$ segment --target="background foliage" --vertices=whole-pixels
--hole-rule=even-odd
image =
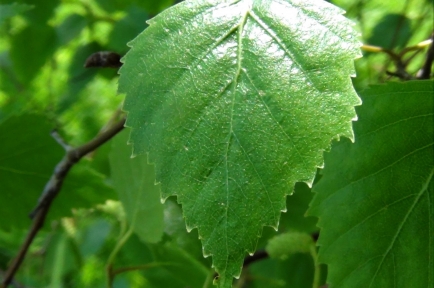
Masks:
[[[116,94],[118,77],[115,69],[86,69],[82,67],[88,56],[97,51],[114,51],[123,55],[128,51],[126,43],[135,37],[147,26],[146,21],[174,3],[170,1],[70,0],[6,1],[0,0],[0,270],[5,271],[18,250],[31,221],[28,217],[55,165],[63,155],[62,149],[49,134],[54,127],[69,145],[76,146],[84,143],[99,133],[103,127],[118,117],[118,110],[124,97]],[[53,204],[48,220],[15,278],[17,287],[155,287],[211,287],[214,275],[210,258],[203,258],[197,230],[186,231],[181,209],[172,196],[164,205],[136,207],[134,199],[125,200],[122,183],[133,181],[117,169],[124,165],[118,157],[122,149],[116,148],[126,133],[121,133],[75,166],[66,180],[64,188]],[[256,249],[275,255],[287,255],[281,259],[271,257],[245,265],[241,277],[235,284],[239,287],[311,287],[314,277],[325,283],[327,268],[316,261],[316,251],[309,250],[309,242],[298,249],[274,252],[272,243],[303,243],[306,235],[318,236],[317,217],[304,216],[313,196],[308,186],[297,182],[294,195],[287,197],[287,212],[281,215],[278,233],[269,227],[265,227]],[[335,0],[329,1],[347,11],[347,16],[354,21],[363,43],[399,51],[429,38],[433,29],[433,2],[428,0],[398,1],[363,0]],[[367,99],[376,95],[391,94],[379,115],[387,115],[390,107],[409,107],[392,95],[404,89],[409,97],[422,97],[419,92],[425,90],[425,97],[410,105],[426,107],[426,111],[419,114],[432,114],[433,83],[415,84],[397,84],[367,89],[370,84],[399,81],[385,74],[386,70],[394,70],[393,62],[386,53],[364,52],[364,57],[355,61],[357,76],[352,82],[367,106],[359,109],[360,126],[355,125],[356,141],[363,128],[362,119],[371,119],[370,113],[379,109]],[[423,145],[432,145],[432,119],[425,118],[418,124],[407,123],[395,133],[400,137],[388,146],[381,141],[375,146],[373,159],[381,155],[379,148],[393,146],[392,153],[405,153],[418,145],[404,141],[409,137],[428,141]],[[411,172],[417,178],[400,184],[397,179],[383,180],[383,185],[393,182],[408,191],[421,191],[426,183],[426,197],[433,197],[432,176],[433,163],[432,154],[423,156],[425,166]],[[338,154],[347,157],[350,144],[346,140],[338,143],[326,157],[326,163],[350,173],[344,179],[352,179],[355,167],[374,162],[370,157],[342,164]],[[334,226],[336,214],[327,215],[346,206],[351,213],[359,203],[352,197],[344,203],[340,197],[323,211],[319,208],[322,196],[317,196],[308,215],[331,217],[330,231],[346,229]],[[434,239],[432,208],[420,217],[432,217],[417,224],[417,228],[410,232],[416,239],[428,224],[425,239]],[[358,234],[353,234],[342,245],[354,257],[371,242],[353,241]],[[424,62],[425,49],[415,55],[406,69],[414,75]],[[130,162],[131,175],[151,175],[153,167]],[[315,191],[331,191],[327,184],[336,182],[326,169]],[[154,202],[159,188],[152,185],[153,179],[144,177],[143,183],[134,183],[135,187],[154,193]],[[338,265],[342,260],[329,256],[334,247],[321,250],[319,260]],[[326,246],[332,241],[323,218],[319,225],[325,230],[318,244]],[[396,189],[389,187],[383,190],[379,202],[384,204]],[[384,230],[359,232],[365,235],[385,236]],[[343,276],[331,269],[331,279],[337,284]],[[416,164],[416,160],[399,168],[406,172]],[[422,265],[428,273],[434,270],[432,261]],[[426,288],[425,282],[421,279],[414,287]],[[410,258],[421,251],[415,250],[404,255]],[[291,235],[269,242],[275,235]],[[352,283],[335,287],[360,287]],[[379,270],[386,279],[392,274]],[[354,151],[354,155],[367,155],[362,152]],[[340,216],[351,221],[349,214]],[[372,148],[369,140],[365,147]],[[158,225],[148,226],[145,221]],[[373,244],[378,238],[371,236]]]

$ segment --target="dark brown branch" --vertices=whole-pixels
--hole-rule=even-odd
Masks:
[[[33,220],[33,222],[28,234],[17,255],[9,267],[6,273],[2,283],[3,288],[7,287],[11,282],[15,274],[19,268],[28,250],[36,235],[43,226],[47,214],[52,202],[59,192],[62,186],[64,180],[72,166],[76,163],[83,157],[96,149],[106,142],[118,133],[124,128],[125,120],[124,118],[110,128],[103,132],[87,143],[74,149],[66,145],[62,145],[66,150],[66,154],[56,167],[51,177],[47,183],[40,198],[36,207],[30,215]]]
[[[403,50],[397,53],[391,50],[376,46],[368,45],[362,45],[362,50],[376,53],[381,52],[387,54],[396,67],[396,71],[386,71],[386,75],[397,77],[402,80],[423,79],[429,79],[431,72],[431,67],[433,63],[434,59],[434,49],[433,45],[434,39],[434,32],[430,39],[421,42],[416,45],[404,48]],[[426,60],[422,69],[418,72],[416,78],[406,71],[408,65],[412,59],[428,45],[430,45],[427,54]],[[410,52],[415,52],[410,57],[404,60],[404,56]]]
[[[17,288],[24,288],[24,286],[13,279],[12,279],[11,283],[12,287]],[[2,278],[5,274],[6,273],[2,270],[0,270],[0,275]]]
[[[400,78],[403,80],[408,80],[412,79],[412,76],[406,71],[406,67],[408,63],[405,63],[403,59],[403,55],[408,52],[411,51],[415,50],[414,47],[407,48],[405,49],[400,53],[395,53],[394,51],[380,47],[369,45],[362,45],[362,50],[364,50],[368,52],[372,52],[376,53],[381,52],[387,54],[391,60],[392,60],[396,67],[396,72],[394,72],[386,71],[386,74],[390,76],[395,76]],[[415,49],[421,49],[419,48],[415,47],[417,48]]]
[[[402,55],[406,54],[405,53],[397,54],[392,51],[385,49],[384,52],[388,54],[390,58],[394,63],[396,68],[395,72],[386,71],[386,74],[390,76],[395,76],[401,79],[402,80],[410,80],[414,78],[406,71],[407,64],[409,63],[404,62]]]
[[[264,250],[257,250],[252,256],[248,256],[244,259],[243,268],[247,267],[248,266],[252,263],[269,257],[268,253]]]
[[[85,62],[84,67],[87,68],[92,68],[94,67],[99,68],[118,68],[122,66],[122,63],[120,62],[121,56],[118,54],[114,52],[106,51],[101,51],[93,54],[88,57]]]
[[[417,75],[417,79],[430,79],[431,73],[432,65],[434,61],[434,31],[431,37],[432,41],[432,42],[427,52],[425,61],[423,66],[420,71],[418,71]]]

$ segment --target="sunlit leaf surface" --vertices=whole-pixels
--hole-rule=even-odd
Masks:
[[[132,49],[125,57],[119,82],[119,91],[127,94],[124,108],[128,113],[127,126],[133,127],[131,137],[134,154],[149,153],[149,161],[156,164],[157,181],[161,183],[163,198],[174,194],[182,205],[188,231],[198,227],[205,257],[212,255],[214,266],[219,274],[219,287],[230,287],[233,277],[238,277],[246,252],[253,253],[264,224],[277,228],[281,211],[285,209],[285,195],[290,194],[296,181],[312,182],[317,167],[322,165],[322,153],[329,147],[331,139],[340,135],[352,138],[351,120],[355,118],[354,106],[360,102],[351,85],[350,75],[354,74],[352,60],[359,55],[358,42],[349,22],[342,15],[341,10],[323,1],[259,1],[245,0],[241,1],[186,1],[167,10],[150,21],[150,26],[131,43]]]

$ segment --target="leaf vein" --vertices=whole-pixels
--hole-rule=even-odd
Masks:
[[[375,273],[372,278],[369,288],[371,287],[383,264],[385,259],[389,253],[392,249],[398,237],[401,232],[404,225],[411,213],[413,212],[414,208],[421,198],[423,194],[429,190],[428,187],[434,174],[434,170],[433,168],[427,180],[418,194],[418,195],[411,206],[410,207],[404,218],[401,222],[390,244],[382,258],[382,259]]]
[[[397,160],[372,173],[369,174],[358,179],[353,181],[346,185],[338,189],[322,200],[325,201],[333,196],[337,193],[365,179],[373,176],[378,174],[387,169],[411,156],[416,153],[428,148],[432,146],[434,146],[434,142],[414,150],[412,152],[408,153]]]
[[[330,247],[341,238],[350,232],[354,229],[361,225],[376,215],[384,210],[385,210],[386,206],[388,208],[399,203],[400,202],[406,200],[406,199],[419,194],[415,193],[414,193],[405,196],[379,209],[373,213],[367,216],[362,220],[358,222],[348,230],[342,233],[340,233],[340,235],[329,244],[329,248]],[[323,253],[325,253],[326,249],[325,250],[324,248]]]
[[[303,164],[307,166],[305,159],[301,154],[297,146],[290,136],[287,134],[283,127],[277,120],[272,113],[270,108],[268,105],[259,94],[259,90],[255,85],[253,82],[253,81],[246,71],[244,71],[244,73],[249,80],[254,89],[258,92],[257,95],[261,102],[263,103],[266,108],[267,112],[276,124],[281,130],[291,143],[295,150],[302,160]],[[307,145],[306,143],[303,144]]]
[[[272,39],[276,41],[276,42],[290,59],[294,62],[303,73],[306,77],[309,83],[314,87],[316,91],[320,91],[317,87],[313,80],[311,79],[309,74],[304,68],[298,61],[293,53],[290,52],[288,48],[278,36],[268,27],[266,23],[263,22],[261,18],[252,11],[249,11],[249,14],[252,18],[267,34],[271,36]]]
[[[432,116],[434,115],[434,113],[429,113],[427,114],[419,115],[398,120],[399,121],[392,122],[379,127],[374,130],[370,131],[365,134],[359,135],[362,136],[366,136],[372,134],[389,127],[392,126],[394,126],[402,122],[413,120],[419,118],[427,117]]]
[[[51,176],[49,175],[44,175],[36,172],[28,171],[24,171],[7,167],[4,167],[0,166],[0,170],[12,173],[14,173],[18,174],[23,175],[35,176],[39,178],[47,179]]]
[[[238,43],[237,50],[237,70],[232,81],[233,83],[232,99],[230,115],[228,141],[226,147],[225,155],[226,179],[226,199],[225,222],[226,220],[225,229],[225,237],[226,259],[225,263],[224,270],[226,270],[229,260],[228,231],[228,224],[229,198],[229,175],[228,158],[229,150],[233,133],[233,128],[234,108],[236,95],[236,91],[238,84],[238,78],[239,78],[242,66],[242,48],[243,50],[242,41],[242,35],[244,28],[245,23],[248,13],[245,13],[238,26],[237,33],[237,39]]]
[[[261,185],[266,193],[271,207],[271,211],[274,211],[274,205],[272,201],[270,196],[270,192],[267,189],[261,177],[254,164],[251,160],[246,151],[243,147],[241,143],[235,133],[233,133],[234,137],[238,143],[243,152],[243,153],[247,159],[250,163],[252,167],[260,181]],[[277,220],[275,216],[274,219],[275,223],[278,223],[278,218]]]

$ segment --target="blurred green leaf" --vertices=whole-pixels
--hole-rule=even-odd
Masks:
[[[108,177],[110,176],[110,171],[109,154],[112,148],[112,139],[101,146],[93,153],[91,161],[91,167],[100,173]]]
[[[302,232],[311,233],[318,231],[316,224],[318,218],[305,215],[308,208],[310,202],[313,197],[313,193],[306,183],[297,182],[294,188],[294,193],[286,197],[286,212],[281,214],[281,218],[279,224],[279,232],[285,231],[289,231],[293,230]]]
[[[160,186],[155,184],[155,174],[154,165],[147,164],[146,156],[139,156],[131,159],[131,146],[127,145],[129,131],[124,130],[113,141],[112,150],[109,157],[110,161],[112,181],[124,208],[129,224],[142,241],[154,243],[159,241],[163,233],[163,206],[161,203]]]
[[[0,53],[0,94],[1,92],[5,93],[3,97],[3,102],[0,106],[0,122],[5,119],[10,115],[20,113],[22,109],[21,99],[17,96],[22,87],[15,75],[9,55],[7,51]]]
[[[30,224],[30,219],[28,215],[37,204],[37,200],[42,192],[45,185],[54,170],[55,165],[63,158],[64,151],[50,136],[51,125],[45,117],[36,115],[13,116],[0,124],[0,192],[0,203],[5,203],[0,212],[1,219],[10,219],[6,221],[0,221],[0,228],[9,230],[13,227],[17,229],[28,228]],[[90,207],[107,199],[114,197],[113,190],[103,183],[104,177],[87,167],[86,163],[80,163],[74,167],[66,179],[62,190],[54,201],[48,215],[48,220],[70,215],[72,208]]]
[[[16,2],[23,6],[32,5],[33,8],[24,15],[28,22],[26,27],[15,34],[11,35],[11,41],[10,54],[13,64],[14,70],[21,81],[26,84],[33,79],[47,60],[54,52],[57,48],[56,44],[57,40],[56,36],[55,29],[47,23],[59,1],[57,0],[40,0],[35,5],[34,1],[26,0]]]
[[[86,18],[78,14],[71,14],[58,26],[56,28],[56,32],[59,45],[59,46],[64,45],[65,45],[73,39],[79,35],[86,26],[88,24]]]
[[[288,258],[290,255],[298,253],[311,253],[314,243],[311,235],[306,233],[296,232],[285,232],[287,233],[280,234],[270,239],[266,247],[266,250],[270,257],[284,260]]]
[[[79,247],[82,257],[89,257],[98,253],[98,252],[102,247],[111,229],[111,226],[109,222],[103,219],[96,219],[86,224],[86,228],[80,231],[79,242]]]
[[[111,12],[120,11],[124,11],[130,9],[134,6],[138,6],[145,10],[146,12],[154,15],[158,13],[172,5],[176,1],[172,0],[95,0],[101,7],[107,11]]]
[[[11,4],[4,5],[0,4],[0,27],[6,19],[12,17],[16,15],[24,12],[33,8],[33,6],[24,4],[13,3]]]
[[[121,268],[134,267],[138,265],[143,266],[140,273],[146,278],[146,287],[158,288],[163,287],[179,288],[192,287],[203,287],[208,270],[205,266],[182,247],[175,243],[144,244],[144,242],[139,240],[136,234],[133,234],[122,248],[116,260],[117,266]],[[198,243],[198,247],[200,250],[200,243]],[[139,286],[144,287],[145,285]]]
[[[143,1],[137,1],[137,3],[143,7],[148,13],[153,14],[157,14],[174,4],[175,2],[179,2],[181,1],[169,0],[147,0]]]
[[[148,22],[150,26],[131,43],[132,48],[124,58],[124,64],[120,70],[119,91],[127,94],[124,107],[128,114],[127,126],[132,127],[131,140],[135,155],[149,153],[149,161],[156,164],[157,181],[162,183],[163,198],[175,195],[182,206],[188,230],[198,228],[205,255],[212,255],[214,266],[220,275],[218,282],[220,287],[230,287],[233,278],[239,275],[245,254],[254,251],[263,226],[277,227],[281,211],[285,209],[285,195],[290,193],[297,181],[312,182],[317,167],[322,165],[322,152],[330,146],[331,139],[340,135],[352,137],[351,120],[355,117],[354,106],[360,104],[350,82],[350,75],[354,73],[352,61],[359,53],[359,43],[350,23],[341,15],[343,11],[325,2],[237,1],[231,4],[225,2],[185,1],[165,11]]]
[[[36,0],[38,1],[30,0],[12,0],[13,1],[14,2],[31,5],[33,6],[33,9],[27,13],[25,15],[29,22],[33,24],[32,26],[41,25],[46,24],[53,14],[55,9],[60,2],[60,0]],[[7,2],[11,0],[5,0]]]
[[[411,20],[404,15],[396,14],[386,14],[374,28],[371,35],[368,39],[368,44],[377,46],[389,49],[398,48],[403,48],[408,42],[412,35],[411,24]]]
[[[188,287],[202,287],[210,271],[201,263],[192,257],[186,252],[173,244],[167,243],[162,245],[154,245],[156,244],[149,245],[154,257],[154,261],[166,264],[161,267],[168,272],[170,276],[179,281]]]
[[[420,288],[431,287],[434,268],[432,242],[434,238],[434,211],[431,206],[434,195],[434,140],[434,81],[416,81],[375,86],[361,93],[363,105],[357,109],[359,119],[354,125],[356,142],[352,144],[347,139],[335,144],[332,150],[325,158],[325,167],[322,179],[314,187],[315,195],[308,213],[319,217],[320,235],[318,243],[320,247],[319,260],[329,266],[328,284],[332,287],[405,287]]]
[[[316,233],[319,229],[316,225],[317,221],[317,217],[307,216],[305,215],[310,202],[313,197],[313,193],[306,183],[299,182],[295,184],[294,193],[286,197],[286,212],[282,213],[280,218],[278,230],[273,229],[270,227],[264,227],[262,234],[258,241],[257,249],[263,249],[271,238],[282,233],[290,232],[294,231],[303,232],[310,234]]]
[[[63,149],[51,138],[49,134],[52,127],[44,116],[25,115],[24,116],[12,117],[0,124],[0,185],[1,189],[0,198],[0,203],[4,203],[3,207],[0,211],[2,219],[9,219],[9,221],[0,221],[0,226],[2,229],[15,227],[16,228],[28,228],[30,221],[28,215],[37,203],[37,200],[57,163],[63,157]]]
[[[64,278],[66,274],[71,272],[78,268],[77,264],[74,260],[73,250],[71,246],[71,241],[67,235],[68,234],[59,231],[50,236],[46,249],[44,257],[44,274],[47,274],[50,280],[50,287],[64,287],[63,284]]]
[[[57,109],[59,114],[64,112],[80,99],[82,95],[80,93],[89,82],[94,78],[97,73],[97,69],[88,69],[84,68],[85,60],[92,54],[104,50],[99,44],[93,42],[83,46],[78,47],[74,52],[70,65],[68,69],[68,75],[69,77],[65,94],[61,95],[59,98]]]
[[[126,9],[126,8],[131,5],[136,1],[134,0],[96,0],[95,2],[103,9],[111,13],[118,11],[122,11]],[[149,0],[145,0],[143,1],[147,1]]]
[[[116,258],[116,267],[124,267],[135,266],[152,263],[154,261],[154,257],[152,252],[148,246],[148,243],[142,241],[137,234],[132,234],[128,239],[122,248],[119,252]]]
[[[164,207],[164,231],[171,239],[171,243],[182,249],[187,252],[193,257],[201,262],[207,266],[211,266],[211,258],[203,258],[203,252],[200,241],[198,235],[197,230],[187,231],[185,223],[182,212],[182,207],[178,204],[174,198],[171,197],[165,201]]]
[[[106,183],[106,177],[93,169],[90,162],[86,159],[82,159],[80,162],[72,167],[70,172],[65,179],[61,194],[60,192],[52,204],[56,206],[56,209],[51,209],[50,213],[55,218],[61,217],[63,212],[61,211],[67,211],[71,209],[71,207],[76,208],[91,208],[95,205],[104,202],[109,199],[117,199],[117,195],[111,186]]]
[[[270,258],[255,262],[250,265],[246,274],[247,279],[245,285],[242,287],[251,288],[303,288],[312,287],[314,275],[314,263],[311,256],[308,254],[294,254],[284,261]]]
[[[57,48],[57,37],[54,28],[48,25],[29,25],[17,34],[12,36],[11,43],[10,56],[13,64],[14,70],[21,82],[28,84],[40,71],[43,65],[52,57],[54,52]]]
[[[132,6],[126,11],[127,15],[115,24],[111,33],[108,44],[109,49],[123,55],[127,52],[128,48],[127,43],[135,38],[139,33],[143,31],[147,26],[146,22],[149,18],[148,14],[143,10],[136,6]]]

